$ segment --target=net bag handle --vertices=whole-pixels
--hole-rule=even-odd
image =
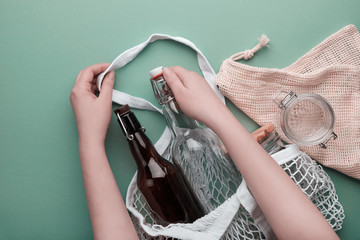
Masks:
[[[163,34],[156,33],[151,35],[146,41],[131,48],[125,51],[118,56],[104,72],[100,74],[97,78],[97,85],[99,90],[101,91],[101,85],[105,75],[110,71],[115,70],[121,68],[127,64],[131,61],[149,44],[158,40],[172,40],[185,45],[191,48],[197,52],[197,56],[198,64],[203,75],[206,80],[212,89],[223,103],[225,104],[225,100],[223,95],[217,88],[214,83],[216,75],[215,71],[213,69],[204,55],[196,46],[196,45],[189,40],[185,38]],[[124,92],[114,89],[113,90],[112,101],[118,104],[124,105],[127,104],[131,107],[134,108],[146,110],[156,111],[162,114],[161,110],[148,101],[140,97],[133,96]],[[161,155],[163,153],[170,142],[171,136],[169,129],[166,127],[162,135],[156,143],[155,147]]]

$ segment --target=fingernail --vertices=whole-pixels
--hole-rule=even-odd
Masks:
[[[114,79],[115,75],[114,71],[112,71],[108,73],[108,77],[111,79]]]
[[[170,70],[166,67],[162,69],[164,70],[162,71],[163,73],[163,75],[167,75],[168,74]]]

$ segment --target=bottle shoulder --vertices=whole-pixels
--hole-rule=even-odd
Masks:
[[[162,178],[169,174],[171,174],[176,171],[174,165],[170,162],[159,155],[151,155],[151,153],[148,157],[148,160],[145,165],[142,166],[139,170],[139,174],[144,174],[148,176],[150,178]]]
[[[183,144],[185,142],[190,142],[194,141],[199,142],[208,142],[211,144],[216,144],[221,143],[221,141],[217,135],[210,129],[206,127],[198,127],[200,128],[188,129],[184,129],[178,128],[176,132],[177,132],[176,136],[174,137],[174,141],[175,145]]]

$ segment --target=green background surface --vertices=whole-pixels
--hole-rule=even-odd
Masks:
[[[201,49],[217,72],[224,59],[237,52],[251,48],[257,43],[256,39],[264,33],[271,39],[269,48],[261,49],[247,65],[275,68],[286,67],[334,32],[349,24],[360,26],[360,0],[345,1],[323,0],[289,1],[199,0],[167,1],[163,0],[141,1],[137,0],[129,1],[38,1],[0,0],[0,217],[0,239],[18,240],[25,239],[93,239],[78,156],[77,129],[69,99],[69,95],[78,72],[89,65],[101,62],[110,62],[123,51],[146,40],[150,34],[157,32],[189,38]],[[155,103],[148,80],[148,70],[161,65],[167,66],[178,65],[199,72],[195,52],[181,45],[170,41],[159,41],[150,45],[129,65],[117,71],[115,87],[131,94],[145,98]],[[337,234],[343,239],[360,239],[360,182],[330,169],[326,169],[335,184],[339,198],[344,207],[346,216],[343,227]],[[127,187],[136,169],[123,135],[113,115],[106,141],[106,151],[121,192],[124,197]],[[155,142],[164,130],[165,122],[158,113],[134,110],[147,131],[148,136]],[[250,132],[258,126],[229,102],[228,106]]]

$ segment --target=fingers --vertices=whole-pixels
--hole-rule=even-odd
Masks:
[[[190,71],[186,69],[179,66],[174,66],[176,67],[171,67],[171,69],[178,77],[182,83],[185,88],[191,88],[195,82],[198,82],[204,80],[202,77],[195,72],[194,71]]]
[[[99,92],[96,82],[96,78],[95,77],[92,83],[91,90],[91,91],[94,95],[95,94]]]
[[[170,68],[178,77],[182,83],[186,88],[187,84],[187,80],[188,81],[190,77],[191,79],[191,73],[193,73],[188,70],[182,67],[178,66],[175,66]]]
[[[164,68],[163,71],[163,75],[167,83],[171,89],[174,93],[176,96],[177,94],[177,92],[181,91],[184,87],[184,86],[181,80],[177,74],[173,71],[174,67],[170,68]]]
[[[75,84],[78,82],[81,77],[82,74],[84,70],[81,70],[78,75],[75,81]]]
[[[110,101],[112,97],[112,93],[114,84],[115,75],[114,71],[110,71],[112,72],[107,73],[102,82],[101,91],[99,97],[102,98],[110,98]]]
[[[100,73],[103,72],[108,68],[110,64],[108,63],[99,63],[101,64],[96,64],[86,68],[80,72],[76,80],[76,83],[74,84],[80,84],[80,85],[84,84],[84,85],[89,83],[92,84],[94,77]]]

